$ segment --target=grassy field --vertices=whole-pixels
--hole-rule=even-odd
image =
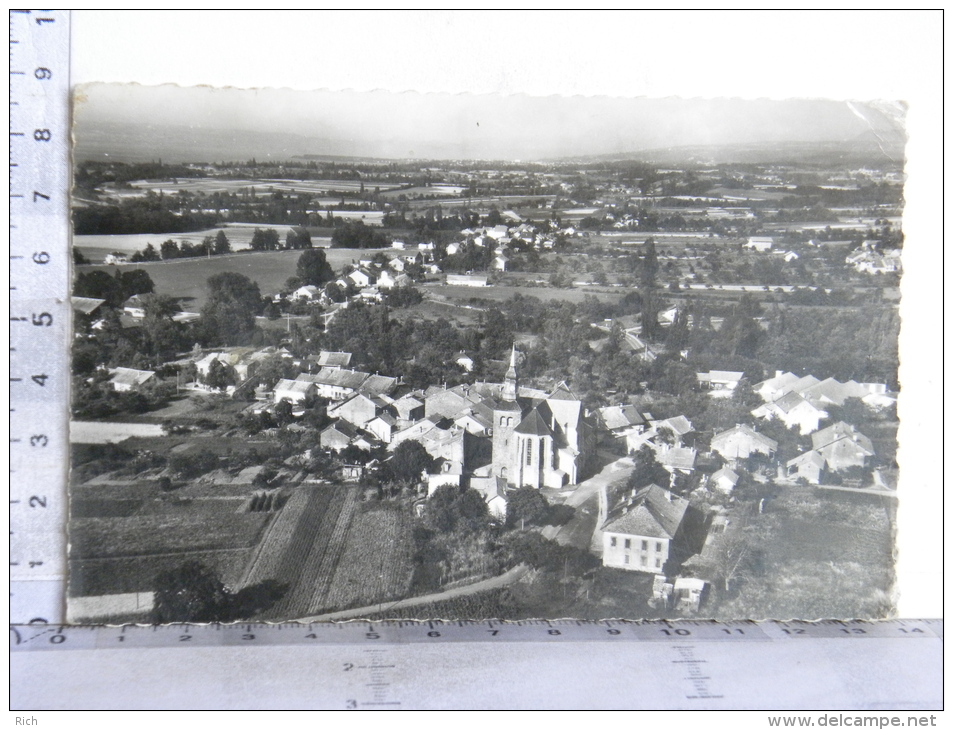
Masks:
[[[257,283],[263,295],[270,295],[282,289],[287,279],[294,275],[301,251],[275,251],[236,254],[207,258],[184,259],[117,266],[101,266],[91,265],[75,267],[79,273],[99,268],[113,274],[115,270],[131,270],[138,267],[147,272],[153,281],[157,292],[179,299],[186,311],[199,311],[207,299],[207,279],[215,274],[227,271],[244,274]],[[328,261],[337,273],[346,265],[365,258],[369,258],[382,249],[325,249]]]
[[[808,619],[835,618],[884,618],[891,614],[894,601],[892,593],[895,578],[891,500],[865,495],[844,493],[819,495],[813,488],[792,486],[785,489],[760,519],[770,535],[760,546],[757,563],[738,591],[713,607],[714,618],[795,618]]]
[[[526,296],[536,297],[544,301],[556,301],[581,302],[587,296],[594,296],[602,301],[615,301],[629,291],[624,289],[617,292],[604,292],[576,289],[569,289],[542,287],[525,287],[504,285],[481,287],[439,284],[428,284],[423,287],[424,291],[439,297],[445,297],[450,300],[463,301],[471,299],[481,299],[490,302],[499,302],[507,300],[517,293]]]

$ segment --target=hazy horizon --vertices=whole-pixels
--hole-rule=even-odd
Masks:
[[[215,88],[96,83],[77,87],[74,97],[74,140],[77,159],[151,159],[157,156],[173,162],[242,159],[252,156],[285,159],[303,155],[389,159],[513,160],[532,161],[633,154],[667,148],[849,143],[859,140],[875,149],[903,149],[905,108],[901,103],[841,101],[813,99],[775,100],[589,97],[451,94]]]

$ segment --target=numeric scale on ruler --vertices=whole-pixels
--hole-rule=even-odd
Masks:
[[[66,563],[66,484],[68,457],[69,334],[71,325],[69,220],[70,158],[69,11],[12,10],[10,14],[10,239],[10,543],[11,621],[42,619],[62,622]]]
[[[135,674],[154,670],[156,692],[179,691],[178,707],[217,706],[208,701],[207,682],[244,664],[252,647],[257,658],[276,650],[314,671],[307,675],[287,671],[266,699],[218,694],[219,706],[327,707],[349,709],[384,707],[513,706],[511,689],[520,686],[526,706],[771,707],[772,699],[823,698],[825,692],[844,690],[837,679],[847,670],[855,680],[842,703],[860,706],[890,689],[891,698],[924,707],[940,701],[942,621],[824,622],[819,623],[560,621],[482,622],[354,622],[334,624],[254,624],[146,627],[64,626],[66,546],[70,300],[69,11],[10,11],[10,460],[11,694],[13,706],[38,709],[57,705],[43,689],[54,687],[62,706],[124,706],[125,696],[110,704],[111,690],[122,685],[130,656],[185,647],[227,652],[210,665],[185,672],[178,652],[174,671],[163,671],[161,662],[136,663]],[[75,676],[98,677],[100,695],[78,694]],[[628,701],[637,686],[646,702]],[[474,667],[481,667],[479,689],[472,683]],[[282,672],[277,659],[264,670]],[[761,706],[751,693],[752,686],[762,693]],[[811,666],[811,679],[804,679],[804,666]],[[542,676],[555,685],[533,682]]]

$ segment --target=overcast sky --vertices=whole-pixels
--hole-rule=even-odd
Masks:
[[[192,135],[180,135],[184,154],[197,155],[202,145],[215,143],[203,132],[228,130],[250,133],[262,138],[262,155],[271,151],[266,138],[293,134],[301,139],[281,140],[281,151],[286,153],[408,158],[540,159],[584,155],[619,154],[664,147],[851,140],[871,128],[884,135],[896,130],[903,111],[901,106],[825,100],[658,99],[567,96],[440,94],[376,92],[214,89],[209,87],[143,86],[132,84],[93,84],[79,87],[75,111],[77,144],[82,148],[88,137],[107,127],[113,137],[119,124],[134,136],[144,126],[192,129]],[[147,134],[142,146],[150,144]]]

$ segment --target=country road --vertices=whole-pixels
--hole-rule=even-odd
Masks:
[[[400,609],[446,601],[455,598],[507,586],[519,580],[528,570],[526,566],[521,565],[511,569],[505,573],[479,582],[441,592],[388,602],[378,603],[368,606],[301,618],[296,620],[303,622],[318,622],[364,618],[374,614]]]

